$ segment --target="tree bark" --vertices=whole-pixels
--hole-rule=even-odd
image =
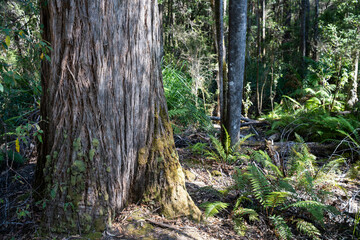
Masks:
[[[354,62],[354,71],[352,80],[351,80],[347,103],[350,108],[351,108],[357,103],[359,99],[358,98],[358,76],[359,58],[359,49],[357,49],[356,52],[356,54]]]
[[[319,4],[319,0],[315,0],[315,8],[314,25],[314,42],[313,55],[313,59],[316,61],[320,60],[319,59],[319,55],[318,51],[319,43],[318,44],[319,38]]]
[[[164,214],[170,217],[188,214],[199,220],[200,212],[189,196],[186,190],[182,171],[175,148],[163,90],[160,67],[160,50],[159,17],[157,1],[148,0],[104,1],[66,0],[42,1],[41,21],[44,26],[43,38],[51,43],[53,50],[50,55],[51,62],[42,62],[42,81],[43,95],[41,104],[42,126],[44,133],[44,143],[40,146],[35,185],[46,205],[43,214],[44,227],[51,232],[82,233],[92,230],[103,231],[126,204],[139,201],[154,200],[158,202]]]
[[[285,30],[282,44],[285,45],[283,54],[283,58],[286,64],[287,63],[291,60],[290,48],[288,45],[291,39],[291,25],[292,11],[292,7],[291,9],[292,4],[291,0],[283,0],[283,18]]]
[[[309,26],[309,4],[310,6],[309,0],[301,0],[301,9],[300,7],[301,15],[301,29],[300,27],[301,32],[300,37],[301,35],[300,52],[302,57],[301,68],[301,74],[303,78],[305,75],[306,68],[305,57],[309,56],[308,38]]]
[[[246,38],[247,0],[230,0],[229,5],[229,57],[228,90],[228,98],[227,113],[225,121],[225,126],[231,139],[231,144],[235,144],[240,138],[240,121],[241,117],[242,97],[245,63]]]

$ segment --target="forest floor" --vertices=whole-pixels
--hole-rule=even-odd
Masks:
[[[239,193],[235,190],[231,190],[228,194],[224,195],[220,191],[231,187],[234,183],[232,176],[235,171],[235,167],[231,165],[220,165],[216,162],[210,161],[203,156],[195,154],[187,147],[198,142],[209,143],[209,138],[204,133],[194,133],[181,136],[176,136],[175,140],[180,160],[186,179],[186,188],[197,206],[205,202],[221,201],[231,204],[228,208],[213,217],[206,218],[200,223],[194,222],[186,218],[167,219],[157,213],[157,209],[147,205],[130,205],[116,218],[111,231],[83,236],[68,236],[61,239],[160,239],[164,240],[187,239],[205,240],[218,239],[278,239],[272,226],[265,217],[260,215],[260,220],[256,222],[244,221],[247,229],[244,236],[237,235],[234,229],[231,210],[235,204]],[[35,168],[35,155],[27,165],[15,170],[5,170],[0,175],[0,198],[1,202],[0,217],[0,239],[41,239],[35,237],[40,219],[31,195],[32,191],[31,186],[33,180]],[[328,205],[336,206],[338,210],[345,212],[354,204],[359,206],[360,198],[359,190],[360,186],[360,180],[350,180],[343,174],[337,177],[339,188],[334,189],[334,194],[326,201]],[[332,221],[326,221],[325,230],[322,231],[321,239],[355,239],[352,234],[352,229],[349,224],[352,217],[348,214],[343,214]],[[299,234],[295,239],[308,239]],[[237,166],[241,168],[246,166]]]

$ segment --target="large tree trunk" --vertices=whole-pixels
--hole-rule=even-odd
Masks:
[[[228,85],[228,94],[227,115],[225,121],[225,126],[231,139],[231,144],[235,144],[240,138],[240,125],[242,101],[242,96],[245,65],[246,36],[247,6],[247,0],[230,0],[229,5],[229,62]]]
[[[158,201],[164,214],[171,217],[182,215],[191,215],[196,218],[200,218],[200,213],[185,189],[184,178],[174,145],[171,126],[168,119],[166,103],[163,91],[160,68],[160,44],[158,4],[151,0],[102,1],[68,0],[50,0],[42,2],[41,20],[44,27],[44,39],[52,43],[51,62],[42,62],[42,78],[43,96],[41,106],[41,112],[43,119],[44,141],[40,148],[35,184],[46,204],[44,211],[44,222],[51,232],[87,232],[91,230],[102,231],[127,203],[142,200],[153,200]]]

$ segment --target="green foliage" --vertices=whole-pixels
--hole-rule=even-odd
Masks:
[[[284,219],[280,216],[272,215],[274,216],[270,216],[269,218],[272,222],[277,233],[280,238],[280,239],[285,240],[291,239],[293,236],[293,235],[290,228],[289,227],[286,223]]]
[[[305,212],[312,215],[312,220],[299,218],[297,221],[301,232],[314,239],[318,236],[319,231],[313,224],[313,222],[323,225],[323,221],[325,212],[332,214],[339,214],[338,210],[321,202],[321,197],[322,191],[318,187],[321,182],[327,180],[322,174],[316,175],[317,170],[322,173],[329,172],[340,161],[333,161],[331,165],[318,169],[315,164],[315,157],[309,153],[307,146],[303,142],[300,136],[297,136],[299,143],[293,147],[293,152],[286,171],[289,175],[285,177],[278,167],[272,163],[270,158],[264,151],[257,151],[252,156],[253,162],[244,170],[238,170],[234,177],[236,183],[234,188],[240,190],[241,193],[235,206],[234,213],[240,212],[244,209],[251,209],[256,212],[262,212],[271,220],[278,235],[282,239],[291,239],[292,233],[288,224],[291,219],[287,219],[287,216],[294,214],[294,212]],[[243,234],[244,228],[241,228]],[[317,177],[318,176],[323,176],[323,178]],[[257,206],[254,201],[258,202]],[[239,224],[235,222],[235,225]]]
[[[211,217],[217,214],[222,210],[226,209],[229,205],[228,203],[225,203],[217,201],[218,202],[206,202],[201,204],[200,207],[206,208],[205,209],[205,216],[207,217]]]
[[[239,150],[240,146],[249,138],[254,135],[250,134],[241,139],[235,144],[231,147],[231,140],[229,135],[226,129],[224,129],[225,135],[224,143],[223,143],[215,137],[214,136],[210,136],[211,141],[212,145],[215,149],[215,151],[211,150],[206,150],[206,154],[208,158],[209,159],[213,160],[219,163],[225,163],[232,164],[239,160],[240,160],[247,157],[246,155],[240,153]]]
[[[257,212],[254,209],[246,208],[239,207],[235,209],[234,213],[236,217],[243,217],[247,215],[248,216],[250,221],[257,221],[259,220],[258,216],[259,216]]]
[[[5,126],[7,131],[5,134],[10,135],[9,132],[14,132],[16,128],[21,124],[26,129],[28,124],[32,124],[39,121],[39,106],[41,93],[42,91],[40,81],[40,67],[41,61],[46,61],[50,60],[48,55],[51,49],[48,43],[41,39],[41,31],[39,21],[39,5],[37,1],[33,0],[21,1],[16,0],[12,1],[4,1],[0,8],[0,14],[2,17],[0,21],[0,46],[1,50],[0,59],[0,118],[3,120],[0,127]],[[37,138],[41,138],[39,129],[35,134]],[[28,140],[23,136],[22,141]]]
[[[360,209],[356,212],[354,221],[353,236],[356,237],[360,237],[360,231],[359,227],[360,219]]]
[[[189,146],[189,149],[195,154],[199,155],[203,155],[206,151],[207,143],[197,142],[199,143],[197,143],[193,145]]]
[[[190,125],[211,131],[212,127],[210,120],[207,116],[205,109],[204,101],[192,92],[192,79],[188,76],[182,72],[182,68],[178,69],[170,64],[163,68],[163,78],[164,84],[165,96],[167,100],[168,109],[170,119],[176,124],[184,127]]]
[[[295,219],[297,229],[302,233],[308,236],[314,240],[320,240],[321,233],[319,231],[313,224],[303,220],[304,219],[297,219],[296,221]]]
[[[5,168],[6,166],[6,164],[13,167],[17,167],[21,166],[25,163],[26,159],[23,158],[18,152],[10,150],[9,150],[5,153],[4,151],[0,151],[0,169]],[[6,163],[6,159],[8,159],[8,163]]]
[[[272,123],[271,131],[269,133],[281,131],[282,135],[282,138],[286,140],[296,138],[294,132],[298,133],[299,135],[303,137],[305,141],[315,141],[319,142],[336,139],[339,140],[343,138],[345,134],[351,134],[358,128],[360,128],[360,122],[354,115],[350,114],[345,117],[337,115],[333,116],[328,112],[320,108],[315,107],[313,108],[307,109],[300,103],[295,103],[287,98],[284,98],[282,104],[276,106],[274,111],[265,118]]]

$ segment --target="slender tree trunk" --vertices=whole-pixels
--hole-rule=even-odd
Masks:
[[[266,38],[266,0],[262,0],[262,58],[264,58],[266,54],[265,42]]]
[[[308,39],[309,25],[309,0],[301,0],[301,27],[301,39],[300,50],[302,58],[301,68],[301,74],[303,78],[305,75],[306,68],[305,57],[309,57],[309,49],[308,45],[309,45]]]
[[[228,88],[228,108],[225,127],[227,128],[231,140],[231,144],[235,144],[240,138],[240,125],[242,101],[243,82],[244,78],[245,62],[246,38],[247,3],[247,0],[230,0],[229,5],[229,65]]]
[[[158,5],[150,0],[136,0],[118,1],[50,0],[42,2],[41,21],[44,26],[43,37],[52,45],[51,62],[44,61],[42,65],[42,82],[43,94],[41,106],[41,112],[43,119],[44,143],[40,146],[35,185],[46,205],[43,216],[44,227],[50,231],[69,233],[83,233],[91,230],[102,231],[127,203],[143,200],[156,200],[166,216],[191,215],[196,218],[200,218],[200,213],[185,190],[184,178],[175,148],[162,85],[160,66],[160,43]]]
[[[349,95],[347,103],[350,108],[352,108],[358,101],[358,80],[359,54],[359,49],[357,49],[356,52],[356,54],[354,62],[354,71],[352,80],[350,84],[350,87],[348,97]]]
[[[319,59],[318,48],[319,42],[318,44],[319,38],[319,27],[318,23],[319,17],[319,0],[315,0],[315,8],[314,25],[314,42],[313,55],[313,59],[316,61],[320,60]]]
[[[262,58],[261,55],[262,54],[261,47],[261,30],[260,11],[260,0],[258,0],[256,4],[257,4],[257,11],[256,15],[257,27],[257,38],[256,36],[257,42],[257,56],[256,75],[256,92],[257,110],[259,116],[262,113],[260,103],[260,83],[261,75],[260,77],[261,58]]]
[[[291,5],[291,0],[283,0],[283,18],[285,30],[282,44],[285,45],[283,54],[283,58],[286,64],[287,63],[289,62],[291,58],[289,57],[291,56],[290,52],[290,48],[288,47],[288,43],[291,39],[291,20],[292,16]]]

